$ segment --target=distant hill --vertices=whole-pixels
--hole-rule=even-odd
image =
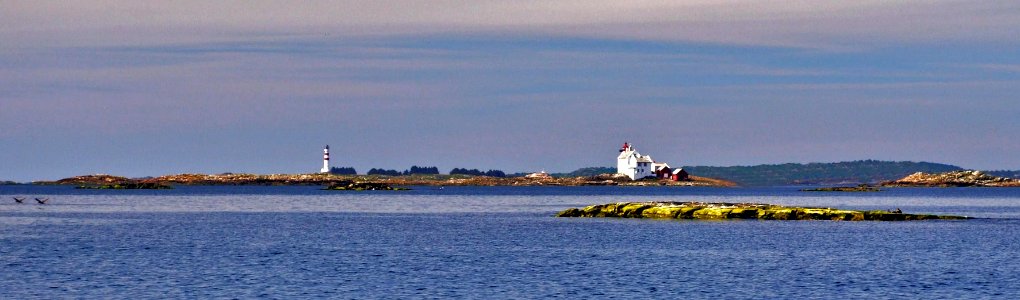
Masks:
[[[701,166],[683,167],[692,175],[730,180],[746,186],[816,185],[875,183],[899,179],[916,172],[936,173],[963,170],[961,167],[950,165],[926,162],[861,160],[857,161],[830,163],[815,163],[801,164],[793,163],[769,165],[721,167]]]
[[[1016,179],[1020,179],[1020,170],[996,170],[992,171],[985,171],[985,173],[993,176],[1011,178]]]
[[[874,184],[886,181],[897,180],[917,172],[940,173],[965,170],[959,166],[927,162],[863,160],[845,162],[800,164],[794,163],[765,165],[720,167],[710,166],[683,166],[691,175],[732,181],[745,186],[821,185],[845,185],[865,183]],[[566,173],[549,174],[558,178],[585,177],[608,173],[616,173],[616,167],[585,167]],[[992,176],[1020,179],[1020,170],[983,171]],[[512,176],[522,176],[526,173],[512,174]]]
[[[613,174],[617,172],[616,167],[586,167],[567,173],[554,173],[549,175],[557,178],[574,177],[584,177],[593,176],[606,173]]]

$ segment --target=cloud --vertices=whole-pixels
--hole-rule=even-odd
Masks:
[[[90,140],[91,152],[123,156],[126,170],[139,174],[172,172],[180,163],[196,170],[226,171],[204,166],[220,155],[234,163],[269,170],[305,164],[303,143],[311,146],[312,171],[321,141],[357,145],[366,156],[351,158],[356,166],[398,168],[427,161],[446,167],[497,167],[512,170],[562,170],[602,164],[623,139],[638,142],[660,157],[685,164],[724,164],[895,157],[1011,167],[1017,147],[1016,71],[1015,36],[1020,27],[1017,4],[989,2],[875,1],[831,2],[805,1],[479,1],[235,2],[119,2],[87,1],[63,3],[0,1],[0,111],[0,146],[16,151],[5,155],[9,172],[59,170],[61,165],[80,165],[75,158],[56,164],[26,145],[44,139],[44,148]],[[168,154],[164,167],[154,168],[130,163],[142,157],[122,150]],[[955,148],[959,156],[935,156],[915,149],[934,149]],[[281,152],[275,160],[247,150]],[[81,157],[101,166],[105,157]]]
[[[964,67],[976,68],[989,71],[1002,72],[1016,73],[1020,73],[1020,64],[978,64],[976,65],[965,65]]]
[[[6,2],[0,5],[0,34],[4,39],[32,45],[135,44],[194,42],[217,40],[256,39],[295,35],[344,37],[401,35],[410,36],[437,34],[538,35],[777,46],[828,49],[878,46],[903,41],[933,43],[948,41],[1010,41],[1020,34],[1020,3],[1008,1],[822,1],[790,0],[786,1],[716,0],[661,1],[651,0],[627,1],[592,0],[546,1],[531,0],[519,1],[413,1],[399,0],[355,1],[181,1],[131,2],[98,0],[61,3],[30,1]],[[20,47],[5,43],[5,48]]]

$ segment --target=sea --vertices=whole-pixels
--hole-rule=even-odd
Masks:
[[[315,186],[181,186],[171,190],[79,190],[66,186],[0,185],[0,299],[117,299],[186,298],[190,299],[309,298],[360,299],[478,298],[769,299],[817,298],[880,299],[1020,299],[1020,188],[894,188],[872,193],[799,192],[797,187],[741,188],[674,187],[414,187],[409,191],[327,191]],[[966,215],[976,219],[948,221],[875,222],[729,220],[725,221],[594,218],[558,218],[553,215],[566,208],[624,201],[752,202],[867,210],[899,208],[907,213]],[[24,204],[15,203],[12,197],[28,197]],[[31,198],[50,198],[44,206]]]

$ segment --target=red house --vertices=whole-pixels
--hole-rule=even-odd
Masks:
[[[690,179],[689,175],[686,171],[681,168],[679,168],[672,171],[671,179],[675,181],[685,181]]]

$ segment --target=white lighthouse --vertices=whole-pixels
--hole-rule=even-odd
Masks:
[[[329,147],[330,146],[326,145],[323,151],[323,166],[320,172],[323,173],[328,173],[330,172],[329,159]]]
[[[655,174],[654,161],[650,156],[638,153],[634,147],[628,143],[624,143],[619,151],[617,167],[617,173],[625,175],[633,180],[641,179]]]

